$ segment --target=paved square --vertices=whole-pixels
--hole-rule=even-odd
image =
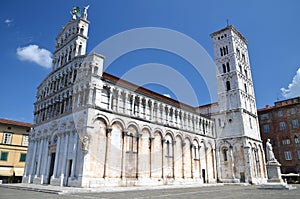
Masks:
[[[179,188],[155,189],[137,190],[125,191],[116,189],[115,191],[109,192],[78,193],[61,195],[55,194],[24,190],[13,189],[4,187],[0,187],[0,199],[14,199],[18,198],[29,199],[41,199],[39,198],[54,199],[58,198],[67,199],[74,199],[78,198],[85,199],[102,199],[106,198],[113,199],[121,199],[132,198],[136,199],[159,198],[174,198],[178,199],[183,198],[189,198],[193,199],[204,198],[214,198],[230,199],[234,198],[245,199],[249,198],[262,199],[294,199],[299,198],[300,194],[300,185],[293,185],[298,188],[295,190],[265,190],[257,189],[257,186],[226,185],[222,186],[202,187],[183,188]]]

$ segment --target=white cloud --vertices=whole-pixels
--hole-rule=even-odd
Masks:
[[[17,54],[20,60],[23,61],[28,61],[33,62],[43,67],[47,68],[51,68],[52,63],[52,59],[51,56],[52,56],[51,52],[45,49],[39,48],[39,46],[35,45],[29,45],[29,46],[17,48]]]
[[[288,86],[288,88],[281,88],[282,96],[286,98],[291,98],[295,97],[300,96],[300,68],[298,68],[298,69],[295,76],[294,76],[292,81]]]
[[[13,20],[11,19],[7,19],[3,22],[6,24],[8,25],[6,26],[10,26],[12,24]]]

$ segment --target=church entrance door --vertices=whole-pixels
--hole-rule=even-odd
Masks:
[[[55,157],[56,154],[55,153],[51,153],[50,167],[49,170],[48,180],[47,184],[50,184],[51,178],[53,174],[54,169]]]

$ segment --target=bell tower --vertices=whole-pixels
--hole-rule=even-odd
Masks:
[[[71,61],[76,57],[86,54],[86,48],[88,36],[89,21],[87,19],[87,12],[88,6],[84,8],[84,12],[81,18],[80,7],[74,7],[72,11],[72,20],[67,23],[59,34],[56,39],[56,43],[52,68],[52,71],[62,67]]]
[[[219,117],[217,122],[219,126],[223,126],[223,131],[218,136],[220,137],[245,136],[260,140],[259,127],[257,117],[256,104],[249,60],[247,45],[247,41],[240,32],[231,25],[221,30],[211,34],[213,41],[215,59],[218,89],[219,107],[219,112],[222,113],[223,117]]]
[[[214,104],[214,110],[211,115],[215,120],[216,128],[216,151],[218,159],[218,180],[222,182],[241,182],[260,183],[266,181],[266,172],[264,154],[260,135],[253,84],[247,46],[248,42],[244,37],[234,26],[230,25],[222,29],[211,34],[213,42],[214,54],[214,58],[216,66],[216,76],[218,88],[218,103]]]

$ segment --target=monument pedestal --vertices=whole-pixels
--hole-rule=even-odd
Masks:
[[[278,161],[274,160],[275,161],[270,161],[266,163],[268,178],[268,183],[266,183],[260,186],[259,188],[262,189],[287,189],[289,190],[296,189],[296,187],[293,187],[282,180],[281,175],[280,167],[281,165]]]
[[[268,177],[268,182],[271,183],[283,183],[283,181],[281,177],[281,172],[280,168],[281,164],[277,161],[269,161],[266,165]]]

